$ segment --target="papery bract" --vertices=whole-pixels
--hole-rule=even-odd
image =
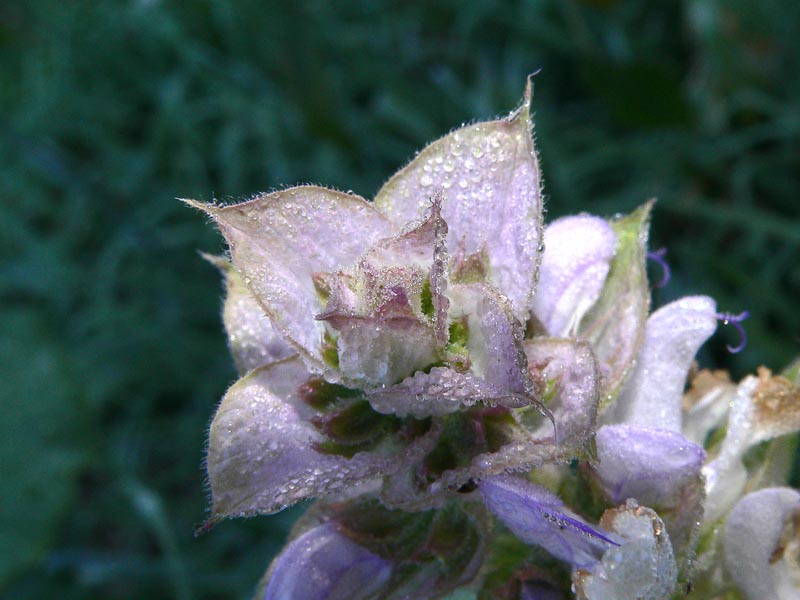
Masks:
[[[192,203],[198,208],[208,213],[216,222],[229,244],[232,261],[248,288],[280,334],[300,352],[312,367],[322,370],[325,365],[322,353],[324,325],[314,318],[324,309],[314,284],[313,274],[321,272],[333,272],[353,264],[366,249],[380,239],[390,236],[396,227],[371,204],[357,196],[312,186],[303,186],[261,196],[239,205],[221,206]]]
[[[448,250],[453,256],[461,245],[467,254],[480,252],[485,248],[488,256],[491,282],[508,297],[518,318],[524,318],[529,307],[541,256],[539,248],[542,242],[542,204],[539,169],[531,134],[532,124],[529,113],[533,85],[529,80],[522,105],[505,119],[471,125],[457,130],[426,147],[413,160],[386,183],[375,198],[375,205],[395,223],[404,224],[418,218],[424,212],[431,197],[440,190],[448,200],[443,205],[442,214],[449,227]]]
[[[204,258],[219,268],[225,279],[226,295],[223,313],[223,320],[228,338],[230,350],[240,375],[243,375],[253,369],[293,355],[294,351],[275,330],[270,320],[247,288],[241,277],[226,258],[205,255]]]
[[[532,133],[530,81],[520,107],[506,118],[462,127],[428,146],[382,187],[374,201],[314,186],[292,187],[231,206],[192,204],[212,217],[228,242],[230,257],[209,259],[224,272],[227,292],[223,318],[240,380],[228,390],[211,425],[207,466],[212,494],[210,525],[223,518],[275,512],[304,499],[318,498],[264,580],[263,598],[437,598],[473,581],[504,598],[557,598],[572,582],[579,599],[667,598],[699,572],[710,590],[718,583],[722,523],[729,565],[748,559],[759,564],[796,499],[789,491],[757,492],[740,501],[743,490],[784,482],[794,434],[800,427],[798,381],[763,371],[736,386],[722,377],[696,378],[688,395],[683,393],[696,353],[723,318],[740,325],[706,296],[686,296],[648,315],[651,295],[645,265],[651,201],[629,215],[608,220],[588,215],[563,217],[543,230],[541,181]],[[759,524],[757,549],[730,549],[753,524]],[[516,546],[494,547],[491,513],[508,527],[499,531]],[[749,573],[738,583],[747,594],[762,593]],[[756,513],[764,500],[769,523]]]
[[[650,299],[645,266],[649,221],[652,203],[648,203],[630,215],[612,221],[611,226],[616,237],[616,244],[609,272],[599,298],[582,319],[577,332],[579,338],[589,341],[597,358],[604,381],[600,394],[602,410],[614,400],[627,377],[644,338],[644,326],[649,308]]]
[[[310,422],[314,412],[297,397],[301,387],[309,378],[304,366],[298,358],[290,358],[255,370],[235,384],[226,394],[211,425],[208,462],[209,477],[213,493],[212,519],[276,512],[302,499],[347,491],[354,487],[377,483],[381,477],[414,462],[429,448],[432,441],[424,437],[405,448],[390,445],[373,452],[360,452],[351,458],[323,453],[320,446],[326,439]]]

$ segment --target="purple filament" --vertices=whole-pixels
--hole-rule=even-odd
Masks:
[[[671,277],[671,271],[668,263],[664,257],[666,255],[667,249],[663,247],[661,248],[647,253],[647,258],[659,264],[662,270],[662,278],[658,283],[653,286],[656,288],[662,288],[668,283]]]
[[[750,316],[750,312],[746,310],[737,315],[730,313],[718,313],[716,316],[717,319],[721,320],[723,325],[732,325],[738,332],[740,336],[740,343],[734,347],[726,345],[727,350],[731,353],[738,353],[745,348],[747,341],[747,337],[746,332],[741,323]]]

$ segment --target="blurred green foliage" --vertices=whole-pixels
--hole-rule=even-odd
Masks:
[[[652,246],[667,246],[674,275],[669,287],[654,293],[657,304],[692,292],[712,294],[723,310],[751,309],[750,344],[741,355],[726,356],[723,344],[736,342],[735,331],[719,332],[703,354],[705,365],[730,365],[737,377],[763,363],[780,369],[800,347],[800,77],[800,4],[793,0],[660,0],[489,1],[421,3],[395,1],[221,2],[7,0],[0,5],[0,302],[0,389],[3,419],[0,428],[0,594],[7,598],[246,598],[299,512],[223,525],[195,540],[191,535],[206,513],[203,461],[205,431],[219,397],[235,377],[219,320],[221,289],[217,273],[194,252],[223,250],[217,233],[174,197],[235,199],[299,182],[313,182],[370,195],[425,143],[467,120],[495,116],[516,106],[527,73],[539,68],[534,104],[550,217],[583,210],[611,216],[657,195]]]

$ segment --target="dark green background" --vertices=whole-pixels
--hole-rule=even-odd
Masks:
[[[735,331],[721,330],[703,352],[705,365],[730,365],[737,377],[763,363],[779,369],[798,351],[800,280],[800,4],[796,0],[647,2],[634,0],[508,2],[447,0],[432,8],[404,1],[233,2],[9,0],[0,3],[0,320],[0,499],[0,596],[14,598],[246,598],[298,512],[223,525],[196,540],[191,534],[205,514],[207,498],[202,467],[206,429],[218,399],[235,377],[220,324],[220,277],[195,251],[221,252],[221,240],[200,215],[179,205],[175,197],[234,199],[304,181],[372,194],[421,146],[463,122],[503,114],[518,103],[527,73],[539,69],[535,94],[536,129],[551,217],[582,210],[608,216],[658,196],[652,235],[654,247],[667,246],[675,277],[667,288],[654,293],[656,305],[685,293],[711,293],[723,310],[751,309],[750,344],[740,356],[727,356],[723,344],[736,342]]]

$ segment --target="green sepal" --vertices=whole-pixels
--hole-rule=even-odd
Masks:
[[[565,563],[554,558],[539,547],[528,545],[520,541],[502,525],[498,525],[490,552],[484,567],[485,574],[481,588],[478,594],[478,600],[519,600],[523,582],[532,579],[546,581],[558,589],[568,591],[571,586],[569,568]]]
[[[608,369],[600,395],[600,410],[604,409],[615,400],[633,365],[644,338],[645,323],[649,312],[650,296],[646,271],[646,259],[649,222],[653,201],[650,201],[629,215],[613,220],[611,225],[617,237],[615,252],[601,295],[593,307],[582,319],[579,328],[578,337],[590,342],[600,364]]]
[[[438,597],[472,580],[481,565],[487,537],[489,518],[485,508],[479,503],[465,505],[459,502],[450,502],[441,508],[414,513],[386,508],[376,500],[371,499],[340,505],[330,506],[331,518],[340,524],[341,530],[349,537],[372,552],[395,563],[394,573],[385,593],[392,597],[417,597],[420,590],[426,591],[424,597]]]
[[[431,319],[434,319],[435,308],[433,303],[433,299],[430,282],[430,279],[425,279],[420,294],[420,305],[422,314]]]
[[[782,370],[781,375],[783,376],[795,384],[800,384],[800,355],[791,362]]]
[[[350,504],[336,511],[335,518],[342,526],[348,537],[378,555],[396,561],[409,560],[426,543],[436,512],[431,510],[417,513],[389,509],[373,499]]]
[[[326,331],[324,335],[323,342],[321,346],[321,356],[326,365],[336,370],[339,370],[339,361],[338,338]]]
[[[299,388],[298,394],[301,400],[316,410],[323,411],[335,405],[340,404],[344,401],[352,400],[363,395],[361,391],[356,389],[348,388],[342,385],[328,382],[321,378],[311,378]]]
[[[360,445],[374,441],[391,431],[396,429],[400,419],[374,411],[367,400],[355,400],[342,407],[313,418],[311,422],[332,442],[343,445]]]

